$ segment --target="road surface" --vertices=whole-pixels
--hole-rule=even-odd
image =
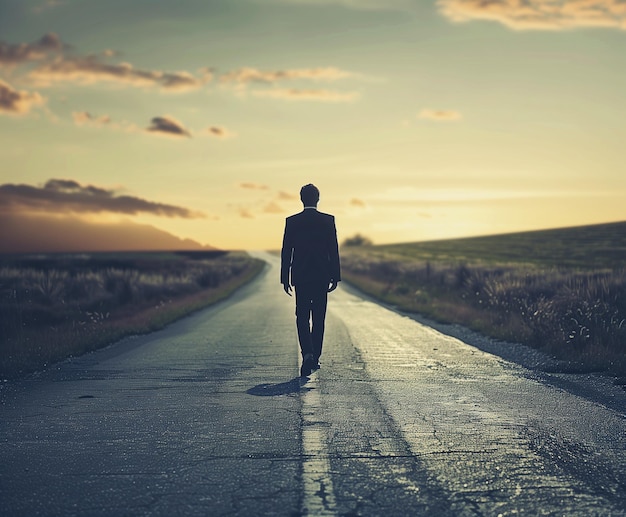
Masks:
[[[276,257],[264,255],[270,263],[262,276],[224,302],[149,335],[127,339],[108,348],[62,364],[25,380],[2,383],[0,390],[0,516],[50,516],[379,515],[488,516],[509,515],[626,516],[626,408],[619,399],[604,405],[545,381],[540,375],[480,350],[362,298],[343,287],[331,294],[322,367],[307,380],[298,378],[299,363],[293,301],[281,291]]]

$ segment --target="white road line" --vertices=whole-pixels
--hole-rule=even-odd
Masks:
[[[330,470],[330,463],[327,448],[327,440],[326,433],[320,413],[321,407],[318,382],[314,374],[306,384],[302,392],[302,422],[303,471],[302,473],[304,494],[302,508],[302,515],[331,516],[337,515],[336,506]]]

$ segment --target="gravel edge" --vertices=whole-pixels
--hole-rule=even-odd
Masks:
[[[346,282],[342,287],[350,293],[377,304],[424,325],[432,328],[443,334],[456,338],[480,350],[526,369],[526,376],[536,380],[602,405],[626,417],[626,387],[616,384],[616,377],[603,373],[578,373],[579,368],[567,361],[557,359],[543,352],[523,344],[493,339],[461,325],[440,323],[416,313],[409,313],[379,301]]]

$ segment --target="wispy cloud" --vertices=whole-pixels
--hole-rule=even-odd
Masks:
[[[244,95],[248,92],[248,88],[251,84],[272,86],[267,89],[255,89],[250,92],[252,96],[279,99],[301,101],[343,102],[352,102],[359,98],[359,92],[345,92],[334,90],[300,87],[307,82],[332,82],[344,79],[360,77],[356,73],[334,67],[302,68],[279,70],[262,70],[247,67],[238,69],[222,75],[219,80],[222,84],[233,87],[238,94]],[[298,87],[283,88],[278,86],[288,82],[298,82]]]
[[[254,192],[257,199],[254,206],[262,206],[256,210],[255,208],[256,213],[246,206],[234,206],[240,218],[247,219],[255,219],[257,215],[270,214],[278,214],[286,212],[282,206],[278,203],[276,199],[270,199],[273,197],[278,199],[278,201],[288,199],[290,200],[294,197],[284,192],[279,192],[277,196],[269,194],[270,188],[267,184],[251,182],[239,182],[236,186],[241,189]],[[264,197],[265,201],[259,199],[260,194]]]
[[[492,201],[551,198],[551,197],[568,198],[580,197],[586,195],[595,195],[604,196],[608,192],[598,192],[591,194],[576,189],[568,190],[561,189],[557,191],[530,187],[526,188],[502,188],[494,186],[484,187],[479,186],[439,187],[416,187],[407,185],[387,188],[376,193],[375,197],[369,201],[373,204],[381,204],[396,205],[407,204],[411,205],[418,204],[423,207],[438,205],[487,202]]]
[[[309,101],[332,102],[355,102],[359,97],[359,92],[343,92],[334,90],[320,89],[270,89],[266,90],[255,90],[251,93],[255,96],[294,101]]]
[[[224,83],[248,83],[252,82],[271,83],[286,80],[300,80],[298,79],[321,81],[333,81],[355,76],[354,73],[333,67],[313,68],[292,69],[273,71],[265,71],[247,67],[226,73],[220,77],[220,81]]]
[[[69,82],[84,85],[90,85],[102,82],[108,82],[137,87],[157,87],[166,92],[181,92],[198,89],[211,79],[210,73],[205,72],[199,77],[185,71],[175,72],[165,72],[157,70],[148,70],[135,68],[129,63],[109,64],[99,55],[71,57],[64,56],[58,57],[50,62],[42,63],[29,73],[29,77],[37,84],[42,87],[47,87],[60,82]]]
[[[45,212],[57,214],[68,213],[102,213],[104,212],[131,215],[143,213],[173,218],[204,218],[204,214],[192,211],[183,207],[154,202],[132,196],[120,195],[116,191],[90,185],[83,185],[74,180],[62,179],[51,179],[41,187],[23,184],[6,184],[0,185],[0,212],[31,212],[38,213]]]
[[[364,208],[366,207],[366,203],[362,200],[358,198],[352,198],[349,203],[351,207]]]
[[[418,118],[427,120],[448,122],[451,121],[457,121],[461,119],[462,115],[458,111],[452,110],[422,109],[418,115]]]
[[[51,9],[66,5],[66,2],[58,0],[47,0],[36,6],[31,9],[33,13],[37,14],[41,14]]]
[[[288,193],[284,191],[279,191],[278,194],[278,199],[281,200],[289,201],[298,199],[298,196],[294,194]]]
[[[158,116],[153,118],[152,118],[150,127],[146,128],[146,131],[159,135],[178,138],[185,137],[191,137],[191,133],[179,122],[173,118],[168,116]]]
[[[115,121],[108,115],[94,115],[93,113],[86,111],[77,111],[72,113],[72,119],[77,127],[98,128],[104,128],[112,130],[123,131],[129,133],[140,133],[146,131],[133,123],[126,121]]]
[[[72,117],[76,125],[80,126],[85,125],[101,126],[111,124],[111,119],[109,115],[96,116],[86,111],[81,111],[79,112],[73,112]]]
[[[246,219],[252,219],[256,218],[254,216],[248,209],[244,208],[239,208],[238,211],[240,217]]]
[[[248,190],[268,190],[269,188],[267,185],[250,182],[240,182],[238,185],[240,188]]]
[[[76,126],[83,127],[102,128],[106,128],[134,133],[139,133],[145,131],[162,136],[177,138],[190,138],[192,135],[192,131],[184,126],[182,123],[170,116],[159,116],[152,118],[151,122],[149,127],[143,129],[133,123],[126,121],[119,122],[113,121],[109,115],[95,115],[87,111],[72,112],[72,118]],[[217,126],[211,126],[200,133],[211,137],[224,139],[236,136],[237,134],[225,128]]]
[[[27,113],[34,107],[45,105],[45,100],[39,93],[13,89],[11,85],[5,82],[0,79],[0,114],[23,115]]]
[[[207,67],[199,68],[195,74],[185,71],[167,71],[136,68],[128,62],[113,63],[109,61],[120,53],[107,49],[98,54],[84,55],[69,55],[66,51],[72,47],[62,42],[56,33],[48,33],[35,43],[12,44],[0,41],[0,66],[14,67],[29,63],[37,63],[35,67],[29,70],[27,77],[40,87],[49,87],[57,83],[67,82],[82,85],[91,85],[104,82],[144,88],[155,87],[164,92],[182,92],[199,89],[213,79],[213,72]]]
[[[12,44],[0,41],[0,67],[19,68],[21,78],[40,88],[50,88],[62,83],[83,86],[106,84],[156,90],[161,92],[176,93],[198,90],[214,80],[215,71],[209,67],[198,68],[194,73],[187,71],[167,71],[136,67],[128,62],[115,62],[119,52],[108,49],[89,55],[78,55],[54,33],[50,33],[33,43]],[[244,67],[219,75],[219,81],[225,88],[230,88],[237,94],[268,98],[296,101],[341,102],[354,102],[361,95],[354,91],[343,91],[306,87],[312,83],[326,83],[353,78],[361,78],[359,74],[331,66],[321,67],[263,70],[251,67]],[[159,116],[148,130],[152,132],[177,136],[191,136],[180,124],[169,124]],[[211,126],[200,133],[217,138],[232,138],[237,134],[219,126]],[[26,97],[24,92],[20,92],[22,99],[33,102],[41,97],[36,94]],[[74,118],[77,124],[97,121],[83,117]],[[286,83],[292,83],[289,88],[280,87]],[[61,5],[52,0],[50,6]],[[250,92],[251,85],[257,86]]]
[[[231,131],[226,128],[218,126],[211,126],[206,129],[204,133],[210,136],[215,138],[222,139],[233,138],[237,136],[236,132]]]
[[[38,40],[37,42],[31,43],[11,44],[4,41],[0,41],[0,66],[6,65],[15,66],[26,62],[42,60],[47,57],[49,53],[57,53],[67,47],[55,33],[48,33]]]
[[[280,213],[284,213],[285,211],[278,203],[271,201],[273,202],[271,202],[264,206],[263,211],[265,213],[276,214]]]
[[[414,0],[275,0],[284,4],[297,5],[324,6],[333,4],[343,6],[350,9],[367,10],[410,10],[414,5]]]
[[[558,30],[582,27],[608,27],[626,30],[626,2],[622,0],[437,0],[438,8],[443,15],[455,22],[466,22],[474,20],[494,21],[516,30]]]
[[[116,57],[122,54],[120,52],[113,49],[106,49],[101,52],[102,56],[107,57]]]

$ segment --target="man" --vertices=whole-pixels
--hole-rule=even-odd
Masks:
[[[327,304],[327,293],[335,290],[340,279],[340,264],[334,216],[316,211],[319,198],[319,190],[313,184],[307,184],[299,191],[304,208],[302,212],[288,217],[286,221],[281,256],[281,282],[286,293],[291,297],[291,285],[295,287],[296,303],[296,325],[302,356],[301,376],[309,376],[313,370],[319,369],[319,359],[321,355]]]

